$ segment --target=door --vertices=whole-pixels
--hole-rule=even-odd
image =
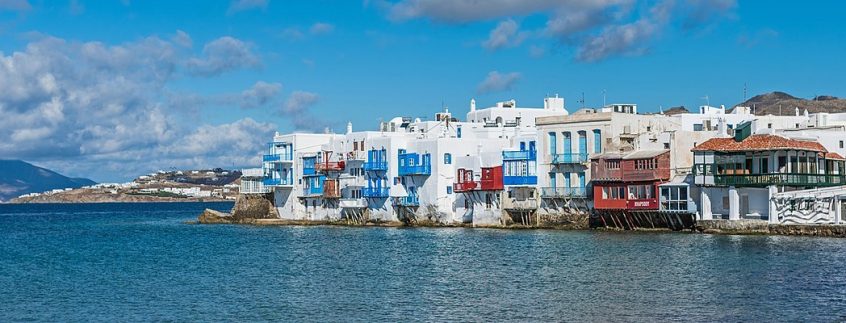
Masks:
[[[529,144],[529,151],[536,151],[536,142],[534,141],[530,141]]]
[[[579,155],[583,155],[587,154],[587,141],[586,132],[584,131],[579,131]]]

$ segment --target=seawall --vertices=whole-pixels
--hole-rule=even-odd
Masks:
[[[778,224],[770,224],[765,221],[759,220],[700,220],[696,222],[696,230],[703,233],[716,234],[743,235],[782,235],[805,236],[838,237],[842,237],[846,238],[846,225],[815,224],[801,225],[792,224],[788,225]]]

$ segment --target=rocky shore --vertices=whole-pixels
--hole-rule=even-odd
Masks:
[[[739,235],[779,235],[802,236],[839,237],[846,238],[846,225],[830,225],[826,224],[812,225],[797,225],[769,224],[765,221],[761,220],[699,220],[696,224],[696,230],[703,233],[712,234]]]
[[[132,203],[155,202],[209,202],[232,201],[221,198],[211,197],[196,198],[194,197],[172,197],[148,195],[119,193],[114,194],[101,192],[97,190],[87,189],[76,189],[68,191],[52,194],[44,194],[36,196],[22,197],[12,199],[8,203]]]

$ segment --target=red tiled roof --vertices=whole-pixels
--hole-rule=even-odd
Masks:
[[[792,139],[780,136],[767,134],[750,135],[742,141],[737,142],[732,138],[712,138],[693,148],[692,151],[712,151],[729,152],[750,151],[773,150],[792,149],[796,150],[813,151],[826,153],[827,151],[822,145],[817,142]]]
[[[827,152],[825,155],[825,159],[834,160],[846,160],[844,157],[835,152]]]

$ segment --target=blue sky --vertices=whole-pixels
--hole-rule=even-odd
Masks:
[[[0,156],[27,160],[75,176],[86,176],[100,181],[125,180],[155,169],[202,167],[237,167],[258,164],[257,152],[275,131],[320,131],[327,126],[339,132],[348,120],[358,129],[373,129],[379,120],[401,115],[430,118],[443,104],[462,116],[473,97],[483,106],[514,97],[521,105],[540,106],[543,95],[559,93],[572,111],[579,107],[578,98],[584,93],[586,106],[600,106],[605,92],[608,102],[634,102],[645,112],[681,105],[693,107],[706,103],[701,97],[708,95],[712,105],[741,103],[745,82],[751,95],[778,90],[807,98],[820,94],[844,96],[846,29],[839,23],[846,5],[838,1],[815,1],[813,5],[788,5],[766,1],[700,0],[517,0],[285,1],[263,0],[208,1],[74,1],[0,0],[0,87],[7,89],[0,94]]]

